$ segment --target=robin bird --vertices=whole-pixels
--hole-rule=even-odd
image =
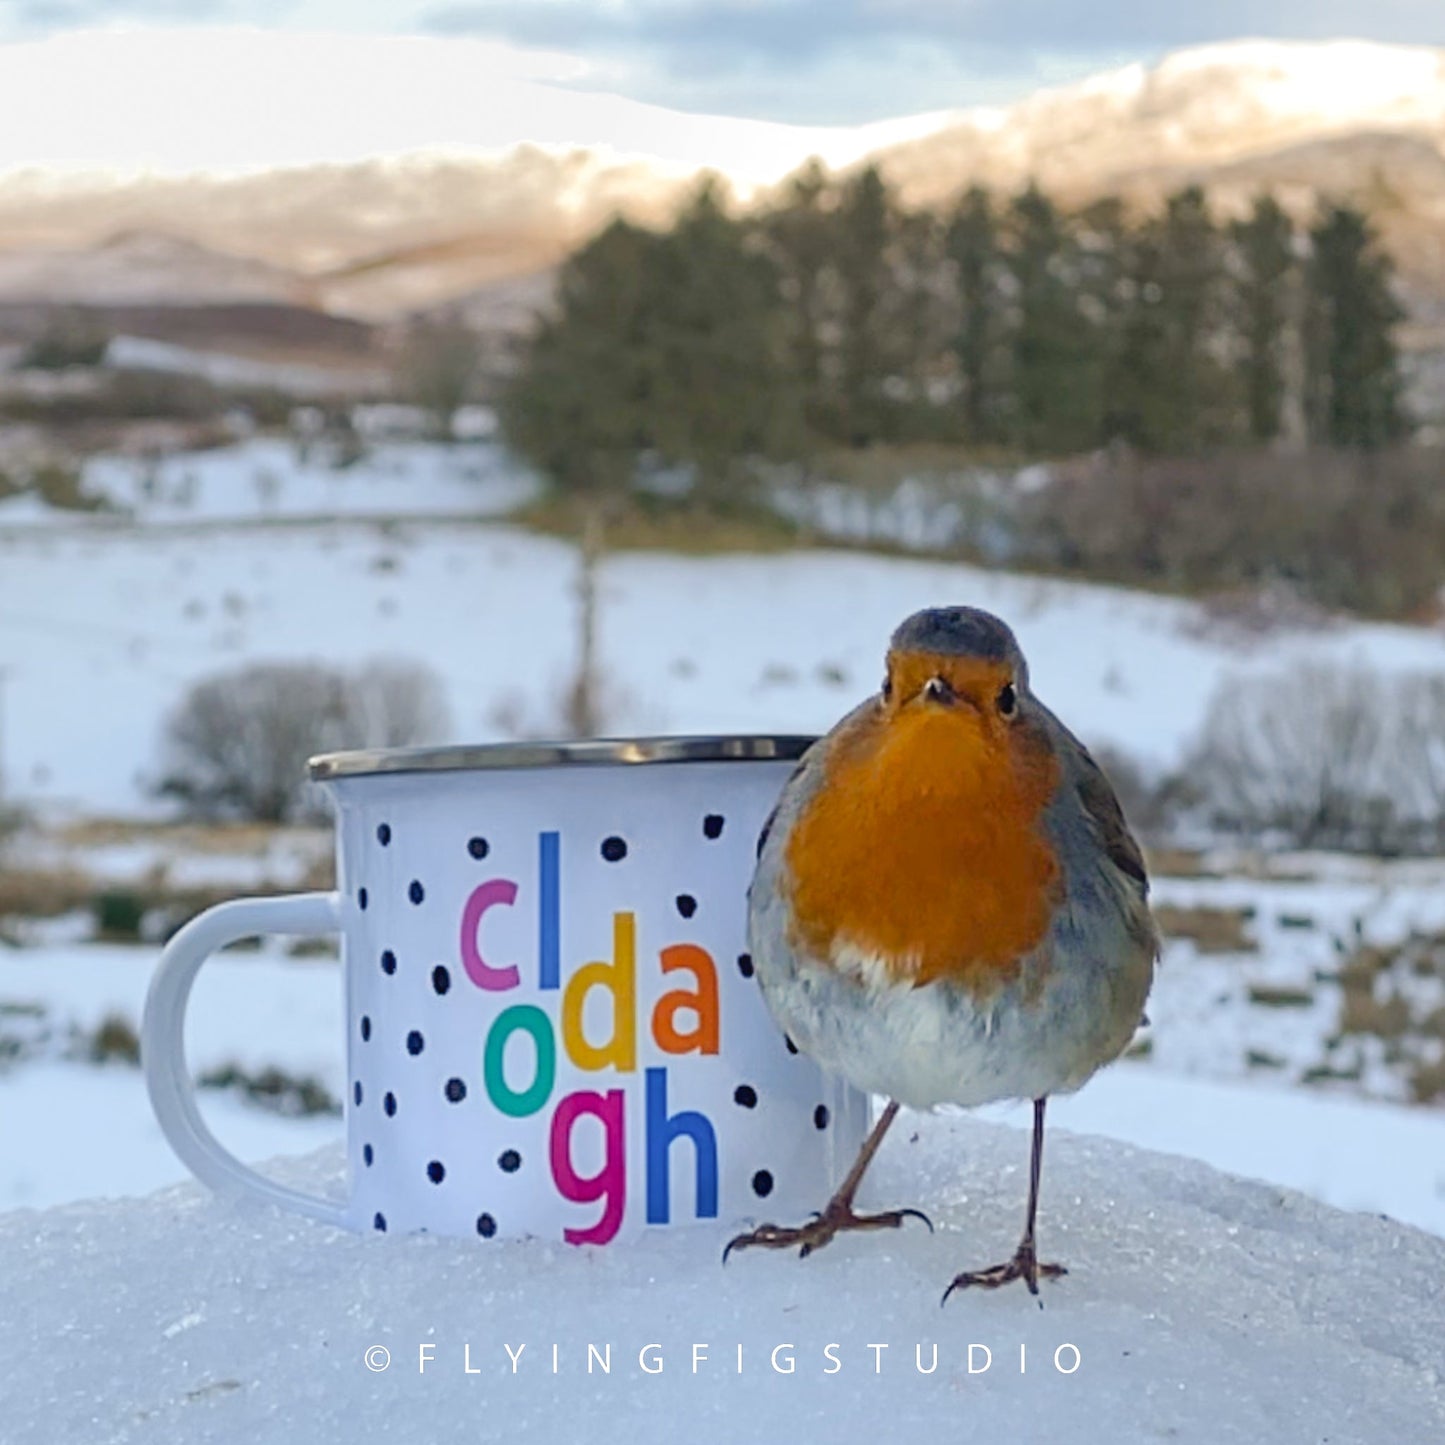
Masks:
[[[900,1107],[977,1106],[1008,1098],[1034,1101],[1030,1185],[1024,1234],[1012,1260],[989,1268],[959,1273],[945,1291],[1021,1280],[1037,1296],[1039,1279],[1067,1272],[1037,1259],[1035,1237],[1046,1099],[1076,1089],[1124,1050],[1142,1019],[1160,943],[1148,908],[1146,868],[1112,787],[1085,748],[1030,690],[1027,664],[1008,625],[980,609],[951,607],[925,610],[906,619],[892,635],[882,687],[807,751],[764,828],[749,894],[750,951],[767,1006],[792,1044],[861,1089],[889,1100],[842,1184],[820,1214],[796,1228],[765,1224],[732,1240],[726,1249],[799,1246],[804,1257],[844,1230],[897,1227],[917,1209],[860,1215],[852,1208],[857,1187]]]

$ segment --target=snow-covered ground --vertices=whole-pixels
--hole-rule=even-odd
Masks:
[[[567,1438],[584,1409],[590,1438],[650,1439],[688,1419],[691,1433],[729,1440],[801,1432],[833,1400],[832,1439],[873,1441],[957,1425],[1013,1439],[1104,1439],[1426,1441],[1445,1429],[1439,1356],[1445,1247],[1405,1226],[1445,1235],[1445,1110],[1407,1106],[1410,1061],[1430,1063],[1445,1042],[1340,1034],[1344,967],[1357,950],[1445,931],[1445,865],[1281,857],[1226,862],[1221,875],[1156,880],[1163,906],[1249,911],[1227,953],[1170,940],[1139,1054],[1051,1105],[1040,1244],[1072,1265],[1039,1314],[1019,1291],[936,1303],[953,1271],[1002,1257],[1015,1238],[1027,1175],[1026,1110],[902,1120],[879,1158],[868,1200],[925,1206],[940,1230],[844,1240],[811,1261],[748,1256],[717,1269],[724,1228],[681,1231],[624,1251],[415,1239],[363,1241],[185,1189],[143,1203],[134,1197],[182,1179],[132,1064],[90,1062],[89,1043],[107,1017],[137,1024],[156,949],[92,943],[88,916],[12,926],[19,948],[0,947],[0,1276],[27,1316],[0,1374],[0,1436],[9,1441],[274,1439],[276,1419],[315,1417],[323,1439]],[[122,528],[34,513],[34,526],[0,527],[1,777],[52,822],[20,840],[29,866],[76,869],[98,883],[166,879],[172,887],[297,886],[329,844],[305,829],[220,842],[123,829],[57,829],[65,815],[145,814],[160,722],[190,681],[245,660],[313,658],[345,666],[388,653],[428,663],[445,682],[458,739],[553,731],[574,655],[575,550],[481,516],[511,508],[529,485],[486,451],[385,444],[347,472],[297,461],[292,444],[259,441],[144,468],[111,458],[91,465],[88,481],[134,518]],[[1212,628],[1194,604],[932,562],[816,552],[760,557],[613,556],[601,576],[601,641],[612,732],[819,731],[876,684],[888,632],[916,606],[962,600],[1001,612],[1020,632],[1038,690],[1081,735],[1161,768],[1179,759],[1225,675],[1315,656],[1365,657],[1380,670],[1445,667],[1445,637],[1423,630],[1356,624],[1247,640]],[[331,957],[294,957],[274,947],[220,957],[199,975],[186,1044],[193,1072],[277,1070],[344,1094],[339,970]],[[247,1160],[280,1156],[271,1172],[339,1190],[339,1115],[288,1118],[209,1086],[200,1107],[221,1141]],[[1439,976],[1400,965],[1378,975],[1421,1019],[1445,1007]],[[586,1374],[586,1345],[612,1342],[613,1374]],[[1082,1354],[1077,1375],[1056,1372],[1052,1352],[1067,1340]],[[912,1350],[938,1341],[939,1371],[919,1375]],[[637,1351],[661,1340],[665,1373],[647,1374]],[[968,1374],[970,1342],[994,1351],[989,1373]],[[529,1344],[528,1365],[512,1375],[502,1343]],[[796,1373],[775,1374],[769,1354],[790,1344]],[[392,1350],[390,1372],[367,1371],[370,1345]],[[846,1384],[823,1374],[836,1339]],[[436,1344],[436,1362],[417,1374],[420,1343]],[[1193,1161],[1269,1182],[1244,1186]],[[1344,1217],[1278,1188],[1356,1211]],[[871,1342],[890,1346],[875,1374]]]
[[[445,682],[458,739],[555,732],[575,653],[574,592],[578,558],[572,546],[495,523],[375,520],[255,528],[0,529],[0,663],[5,669],[5,775],[12,793],[122,813],[140,810],[162,718],[192,680],[253,659],[312,659],[348,665],[381,653],[427,662]],[[1231,669],[1278,668],[1300,658],[1367,658],[1377,670],[1445,668],[1445,633],[1369,623],[1278,634],[1253,644],[1210,628],[1198,605],[1100,586],[1038,579],[952,564],[820,551],[766,556],[615,555],[602,570],[600,630],[609,729],[614,732],[821,731],[876,685],[889,632],[919,606],[964,601],[996,610],[1014,625],[1030,659],[1036,689],[1088,742],[1115,744],[1149,767],[1173,764],[1195,734],[1214,689]],[[279,513],[308,514],[334,506],[383,513],[400,505],[477,513],[503,503],[484,476],[438,475],[435,449],[382,449],[363,471],[289,471],[275,501]],[[215,521],[263,514],[254,486],[259,467],[292,465],[288,446],[262,441],[212,457],[188,508]],[[110,494],[133,501],[139,475],[133,463],[106,463],[97,480]],[[519,480],[508,472],[492,480],[514,499]],[[147,511],[156,520],[180,520],[161,500]],[[162,497],[184,475],[162,466]]]
[[[1334,1211],[1289,1191],[1241,1183],[1192,1163],[1058,1132],[1046,1151],[1039,1250],[1069,1267],[1036,1308],[1020,1287],[939,1297],[956,1272],[1005,1259],[1019,1235],[1027,1175],[1024,1135],[963,1118],[903,1116],[881,1148],[863,1204],[925,1204],[937,1228],[846,1236],[807,1260],[760,1250],[718,1259],[734,1220],[650,1233],[634,1245],[576,1248],[543,1242],[348,1234],[270,1211],[217,1201],[192,1185],[146,1200],[0,1215],[0,1258],[11,1315],[0,1389],[6,1443],[258,1441],[416,1442],[550,1440],[729,1442],[826,1439],[848,1445],[928,1437],[1092,1445],[1164,1440],[1256,1445],[1261,1441],[1424,1445],[1445,1433],[1440,1341],[1445,1334],[1445,1242],[1394,1223]],[[293,1186],[336,1190],[338,1155],[332,1150],[284,1169]]]
[[[106,347],[104,358],[107,367],[162,371],[200,377],[221,386],[276,388],[294,396],[323,398],[334,395],[347,396],[363,389],[374,390],[386,385],[387,375],[378,368],[354,368],[349,371],[305,363],[258,360],[218,351],[208,351],[154,339],[124,335],[113,336]]]
[[[305,440],[260,436],[236,445],[207,451],[175,453],[156,460],[104,455],[89,460],[84,472],[84,489],[140,523],[209,524],[343,516],[380,518],[439,515],[478,518],[506,513],[536,495],[536,479],[493,443],[461,447],[414,441],[373,444],[352,464],[339,468],[324,437]],[[75,514],[49,514],[51,525],[74,527]],[[8,517],[0,510],[0,528]]]
[[[1441,867],[1343,863],[1340,878],[1327,884],[1250,880],[1157,879],[1156,900],[1166,906],[1222,899],[1250,905],[1260,950],[1201,957],[1190,940],[1171,939],[1149,1003],[1148,1057],[1120,1063],[1051,1109],[1054,1124],[1187,1156],[1304,1192],[1331,1204],[1386,1214],[1445,1236],[1445,1109],[1391,1105],[1408,1096],[1405,1080],[1368,1034],[1347,1042],[1372,1056],[1359,1078],[1322,1087],[1288,1087],[1328,1057],[1340,1016],[1340,985],[1324,973],[1340,937],[1389,944],[1445,924]],[[63,920],[35,929],[31,946],[0,952],[0,1057],[14,1055],[0,1079],[0,1208],[57,1204],[94,1195],[143,1193],[184,1176],[151,1118],[138,1070],[115,1062],[99,1067],[85,1060],[89,1040],[107,1017],[137,1027],[156,949],[82,942],[87,920]],[[269,1068],[316,1081],[334,1101],[346,1092],[338,967],[330,956],[294,958],[275,947],[225,955],[201,972],[189,1016],[188,1059],[197,1076],[232,1065],[254,1076]],[[202,1107],[220,1138],[245,1158],[296,1153],[340,1132],[337,1118],[282,1118],[216,1089],[201,1090]],[[214,857],[190,861],[196,881],[231,880],[239,892],[263,879],[287,884],[317,840],[298,833],[250,859]],[[72,863],[89,855],[100,878],[123,881],[154,869],[158,851],[135,844],[54,855]],[[1261,984],[1299,989],[1303,1004],[1290,1008],[1252,1006],[1251,990]],[[987,1116],[1025,1128],[1027,1111],[1001,1106]],[[1438,980],[1420,979],[1423,1010],[1437,1005]],[[1309,917],[1310,930],[1280,923]]]

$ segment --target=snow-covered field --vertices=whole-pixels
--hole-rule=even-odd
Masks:
[[[260,436],[233,446],[204,452],[178,453],[153,460],[103,455],[90,459],[84,470],[84,490],[107,503],[113,512],[90,519],[105,523],[117,512],[141,524],[211,525],[236,522],[271,522],[344,516],[385,519],[398,516],[489,517],[510,511],[536,494],[536,480],[494,444],[460,447],[418,442],[377,442],[348,466],[337,466],[331,443],[319,433],[310,439]],[[50,530],[72,530],[84,515],[31,512],[32,524],[42,519]],[[374,417],[379,428],[386,426],[386,413],[404,408],[358,408],[358,417]],[[8,518],[0,507],[0,532]]]
[[[1054,1124],[1188,1156],[1224,1169],[1296,1188],[1334,1205],[1383,1213],[1445,1236],[1445,1110],[1391,1106],[1408,1095],[1401,1072],[1384,1057],[1382,1041],[1367,1035],[1328,1047],[1340,1015],[1340,986],[1322,975],[1338,937],[1353,938],[1358,918],[1365,939],[1385,943],[1445,925],[1445,869],[1376,864],[1370,877],[1358,863],[1342,880],[1326,885],[1268,881],[1159,879],[1155,899],[1166,906],[1222,896],[1252,905],[1260,951],[1200,957],[1189,940],[1170,941],[1149,1005],[1148,1056],[1120,1063],[1051,1111]],[[98,1067],[85,1059],[89,1041],[108,1016],[137,1027],[156,949],[82,942],[86,920],[63,920],[34,931],[30,946],[0,952],[0,1055],[13,1055],[0,1080],[0,1208],[57,1204],[98,1194],[137,1194],[180,1179],[184,1172],[153,1125],[138,1070],[115,1062]],[[271,948],[224,955],[201,972],[188,1020],[187,1057],[197,1076],[232,1065],[253,1076],[274,1067],[294,1079],[312,1078],[337,1102],[346,1090],[338,967],[330,956],[296,958]],[[221,1139],[245,1158],[295,1153],[340,1133],[340,1119],[272,1115],[225,1090],[202,1089],[202,1107]],[[258,860],[207,858],[199,878],[232,880],[240,892],[263,876],[286,884],[304,850],[297,841]],[[1303,1088],[1290,1085],[1347,1045],[1369,1056],[1359,1078]],[[152,863],[150,851],[112,848],[94,854],[110,879],[132,878]],[[1250,991],[1261,985],[1300,990],[1301,1007],[1252,1007]],[[1026,1110],[999,1106],[987,1116],[1024,1128]],[[1420,980],[1425,1010],[1440,1004],[1438,981]],[[1310,930],[1279,924],[1308,915]]]
[[[335,395],[346,396],[362,389],[381,389],[389,379],[380,368],[353,368],[350,372],[317,365],[256,360],[224,352],[203,350],[154,339],[121,334],[110,338],[103,361],[110,368],[160,371],[200,377],[220,386],[253,386],[279,389],[293,396],[324,398]]]
[[[1411,969],[1401,944],[1445,933],[1445,864],[1279,857],[1205,859],[1205,876],[1158,878],[1156,901],[1174,909],[1245,910],[1240,934],[1220,952],[1182,936],[1170,940],[1136,1053],[1051,1107],[1040,1243],[1074,1267],[1036,1312],[1019,1291],[936,1304],[953,1270],[998,1258],[1014,1241],[1028,1171],[1024,1109],[904,1120],[879,1157],[869,1201],[921,1204],[941,1228],[842,1241],[812,1261],[746,1256],[718,1271],[719,1230],[679,1231],[633,1251],[350,1237],[184,1189],[144,1202],[132,1198],[184,1178],[151,1116],[137,1067],[88,1057],[106,1019],[137,1023],[156,948],[94,943],[88,915],[17,925],[0,953],[0,1273],[28,1319],[0,1374],[0,1434],[6,1441],[274,1439],[276,1420],[315,1415],[321,1438],[566,1438],[585,1408],[592,1437],[646,1440],[688,1418],[718,1440],[801,1432],[835,1389],[834,1439],[872,1441],[967,1419],[973,1433],[1052,1441],[1064,1413],[1080,1424],[1068,1439],[1426,1441],[1445,1429],[1439,1356],[1445,1247],[1405,1226],[1445,1236],[1445,1109],[1407,1105],[1412,1066],[1440,1061],[1445,1038],[1342,1032],[1346,968],[1362,949],[1381,953],[1374,999],[1404,998],[1414,1020],[1445,1017],[1439,974]],[[162,719],[192,680],[247,660],[405,656],[433,667],[448,691],[457,739],[554,731],[574,655],[575,550],[497,520],[531,485],[488,451],[387,444],[344,473],[260,440],[146,470],[112,458],[92,465],[88,478],[130,521],[0,518],[0,778],[48,822],[14,842],[30,867],[72,868],[100,884],[165,878],[171,886],[296,886],[329,844],[301,829],[227,845],[133,829],[62,829],[65,819],[155,814],[146,790]],[[1306,657],[1366,657],[1376,669],[1445,668],[1445,636],[1362,624],[1245,640],[1190,603],[932,562],[814,552],[756,557],[614,556],[603,567],[600,635],[612,732],[820,731],[876,684],[888,632],[916,606],[962,600],[1001,612],[1020,633],[1039,693],[1081,734],[1159,768],[1179,760],[1226,675]],[[338,966],[269,948],[224,954],[200,974],[186,1038],[192,1072],[282,1070],[339,1098],[345,1089]],[[201,1109],[221,1141],[245,1159],[324,1152],[268,1166],[281,1176],[339,1189],[339,1115],[280,1116],[231,1089],[201,1088]],[[613,1375],[586,1374],[586,1344],[613,1342]],[[1068,1340],[1083,1354],[1077,1377],[1053,1369],[1052,1351]],[[846,1386],[824,1374],[823,1344],[840,1337]],[[939,1371],[918,1374],[912,1349],[938,1341]],[[530,1344],[529,1367],[511,1375],[502,1342]],[[393,1352],[390,1372],[369,1373],[362,1356],[378,1343]],[[994,1351],[991,1372],[969,1374],[969,1342]],[[668,1364],[655,1378],[636,1359],[656,1339]],[[791,1378],[768,1363],[780,1343],[797,1357]],[[436,1344],[436,1364],[417,1374],[420,1343]],[[559,1342],[565,1389],[550,1374],[551,1342]],[[692,1371],[692,1345],[711,1340],[709,1362]],[[1364,1214],[1337,1215],[1278,1186]],[[1242,1185],[1191,1160],[1270,1184]],[[876,1374],[869,1341],[890,1345]],[[466,1344],[484,1381],[465,1374]]]
[[[164,462],[152,482],[135,462],[94,463],[89,484],[153,523],[198,523],[181,527],[0,526],[0,662],[5,668],[4,772],[12,793],[120,813],[141,810],[161,719],[192,680],[252,659],[310,658],[348,664],[382,653],[429,663],[446,683],[457,738],[482,741],[516,731],[555,732],[575,653],[573,547],[497,523],[457,521],[514,506],[531,484],[488,448],[384,447],[342,473],[320,464],[297,469],[291,444],[259,440],[237,448]],[[940,563],[821,551],[789,555],[690,557],[622,553],[603,567],[600,648],[612,732],[821,731],[876,684],[889,631],[919,605],[966,601],[996,610],[1015,626],[1030,660],[1036,689],[1088,742],[1115,744],[1147,767],[1173,764],[1193,737],[1214,690],[1232,669],[1275,668],[1304,657],[1367,658],[1376,669],[1445,669],[1445,633],[1364,624],[1249,639],[1210,627],[1202,608],[1188,602]],[[282,522],[342,510],[347,519],[286,526]]]

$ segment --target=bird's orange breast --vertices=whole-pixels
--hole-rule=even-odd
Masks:
[[[919,984],[948,977],[983,995],[1010,979],[1047,932],[1060,884],[1060,866],[1040,827],[1041,814],[1058,783],[1058,764],[1045,738],[1024,726],[998,733],[976,717],[941,709],[917,709],[905,716],[890,715],[881,706],[835,740],[824,764],[825,780],[795,822],[785,847],[795,941],[821,961],[862,956],[875,959],[897,980]]]

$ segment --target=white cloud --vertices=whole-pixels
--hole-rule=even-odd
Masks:
[[[0,167],[139,172],[234,171],[434,150],[499,151],[526,142],[552,146],[609,146],[616,153],[646,155],[689,169],[709,165],[745,180],[773,180],[814,152],[839,165],[879,139],[877,131],[796,127],[769,122],[675,113],[620,96],[574,88],[589,79],[589,61],[575,55],[473,39],[201,28],[79,31],[0,46]],[[888,137],[930,128],[931,121],[889,126]]]

